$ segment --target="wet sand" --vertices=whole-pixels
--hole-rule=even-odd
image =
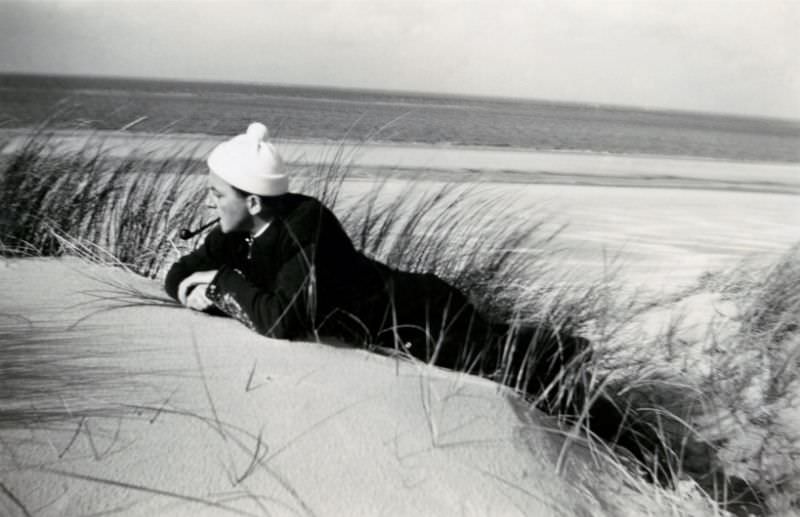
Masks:
[[[505,181],[566,184],[594,184],[624,186],[670,186],[686,188],[718,188],[800,193],[800,163],[743,162],[679,157],[545,151],[490,147],[369,143],[275,140],[276,145],[288,163],[297,166],[329,163],[340,153],[339,159],[358,169],[420,171],[450,174],[448,178],[464,181],[480,179],[481,175],[490,174],[489,179],[499,178]],[[113,131],[53,131],[48,133],[54,150],[65,154],[101,144],[109,156],[147,155],[156,159],[178,155],[202,158],[223,138],[204,135],[180,134],[159,135]],[[23,130],[0,130],[0,143],[6,142],[0,153],[8,154],[21,147],[30,133]]]

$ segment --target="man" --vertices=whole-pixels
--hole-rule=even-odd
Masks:
[[[166,276],[165,290],[183,305],[198,311],[221,310],[257,332],[274,338],[289,339],[336,337],[354,345],[376,346],[398,350],[443,367],[486,374],[496,373],[507,347],[510,329],[505,325],[488,322],[462,293],[434,275],[396,271],[359,253],[333,213],[316,199],[288,191],[288,179],[281,157],[267,140],[267,127],[253,122],[246,132],[218,145],[209,156],[209,192],[220,223],[210,232],[202,246],[173,265]],[[515,377],[527,356],[527,344],[517,335],[514,348],[518,369],[505,373]],[[556,343],[558,351],[580,344],[574,339],[569,343]],[[581,350],[563,350],[570,357]],[[546,335],[552,347],[555,335]],[[530,342],[532,332],[524,333]]]
[[[217,146],[209,156],[209,192],[220,219],[219,225],[210,232],[202,246],[173,265],[166,278],[165,287],[170,295],[191,309],[205,311],[216,308],[232,316],[259,333],[281,339],[333,336],[358,345],[402,345],[407,352],[427,361],[456,339],[467,339],[466,326],[471,322],[486,333],[489,329],[463,295],[433,275],[418,275],[395,271],[357,251],[334,214],[316,199],[288,191],[288,180],[281,158],[272,145],[264,140],[267,133],[263,124],[253,123],[247,132]],[[453,368],[463,366],[453,354],[457,350],[449,346],[447,358],[442,354],[436,363]]]

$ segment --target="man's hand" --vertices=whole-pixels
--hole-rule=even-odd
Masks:
[[[203,299],[208,300],[205,297],[205,289],[211,282],[217,273],[217,269],[208,271],[196,272],[184,279],[180,284],[178,290],[178,298],[181,304],[189,307],[189,299],[199,291],[202,295]],[[187,293],[194,287],[198,287],[193,290],[191,296],[187,296]],[[201,311],[205,309],[197,309]]]
[[[206,289],[209,284],[197,284],[187,297],[187,301],[185,305],[189,308],[198,311],[205,311],[213,305],[213,302],[206,297]]]

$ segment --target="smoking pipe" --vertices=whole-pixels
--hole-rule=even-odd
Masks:
[[[180,229],[179,236],[182,240],[187,240],[193,237],[202,232],[213,225],[219,222],[220,218],[216,218],[196,229],[194,231],[187,228]]]

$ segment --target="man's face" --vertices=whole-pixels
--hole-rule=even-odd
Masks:
[[[210,173],[208,181],[209,197],[210,207],[214,209],[217,215],[220,219],[220,225],[223,233],[228,233],[234,231],[248,231],[252,226],[252,217],[248,210],[246,197],[241,195],[232,188],[232,186],[213,173]]]

